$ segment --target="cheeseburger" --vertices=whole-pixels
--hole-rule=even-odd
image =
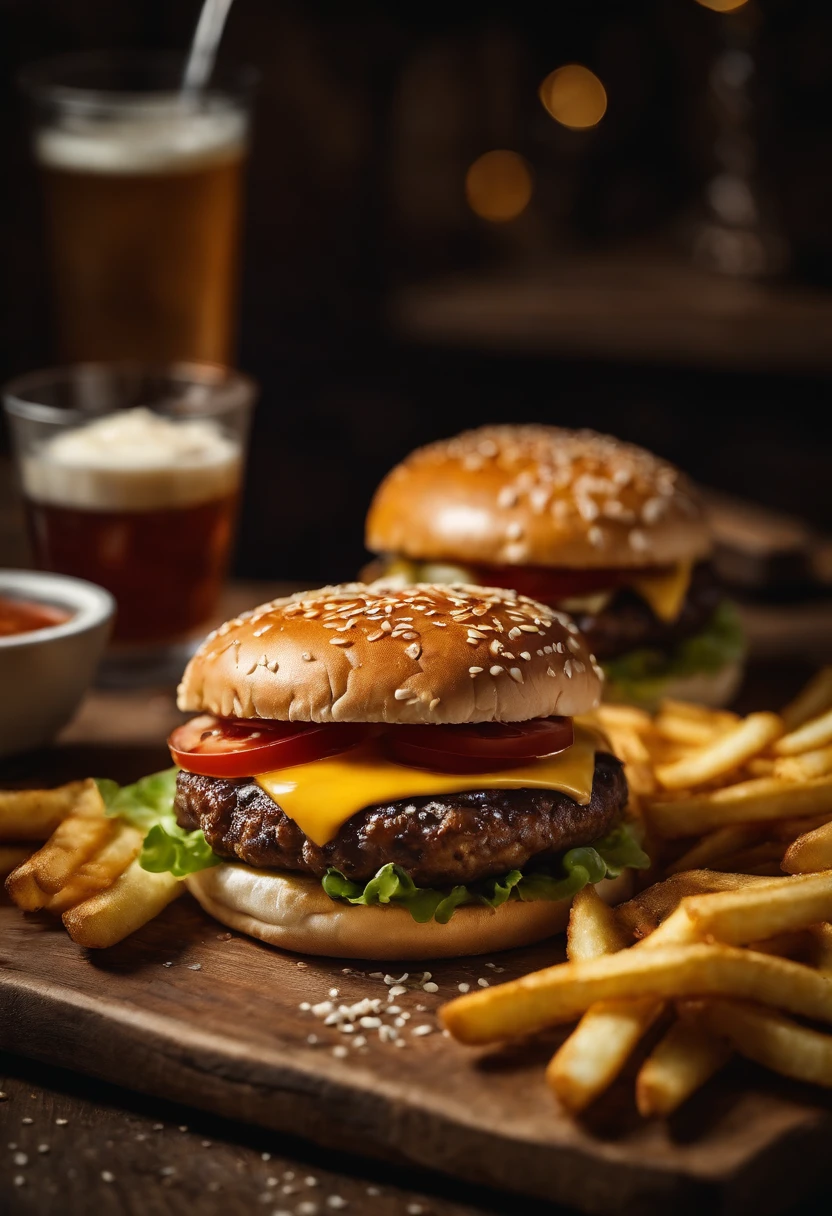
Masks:
[[[647,861],[622,818],[628,793],[621,765],[600,736],[572,721],[598,705],[602,674],[571,619],[518,593],[464,585],[417,585],[400,589],[351,583],[278,600],[228,622],[209,636],[189,663],[178,691],[179,707],[200,715],[174,731],[169,742],[177,766],[175,807],[179,830],[204,837],[209,848],[186,882],[204,908],[223,923],[280,947],[307,953],[380,959],[454,956],[497,950],[540,940],[564,927],[570,898],[583,885],[617,878]]]
[[[690,482],[673,466],[642,449],[593,432],[537,426],[483,427],[417,450],[387,476],[375,494],[367,519],[366,544],[378,557],[364,576],[396,578],[401,582],[467,581],[510,587],[573,616],[607,675],[606,697],[652,707],[665,695],[721,704],[728,702],[740,681],[743,642],[735,612],[723,596],[710,561],[712,543],[703,508]]]

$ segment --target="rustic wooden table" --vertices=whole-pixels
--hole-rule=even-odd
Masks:
[[[259,1129],[133,1093],[76,1074],[45,1067],[20,1058],[0,1055],[0,1210],[10,1216],[47,1216],[52,1213],[140,1213],[144,1216],[262,1211],[275,1216],[324,1216],[341,1210],[377,1216],[397,1214],[459,1216],[529,1210],[554,1216],[554,1208],[396,1165],[343,1156]],[[94,690],[54,748],[0,765],[0,782],[54,783],[79,775],[116,773],[124,780],[155,770],[169,761],[163,740],[180,719],[169,687],[125,692]],[[743,705],[776,706],[793,694],[811,669],[793,656],[783,661],[769,657],[752,667],[742,698]],[[228,616],[283,589],[250,585],[231,588],[221,611]],[[828,1207],[828,1196],[801,1213]]]

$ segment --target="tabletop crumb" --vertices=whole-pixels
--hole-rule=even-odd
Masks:
[[[372,1197],[376,1197],[382,1194],[380,1187],[375,1186],[367,1186],[366,1191],[367,1195]]]
[[[21,1119],[21,1123],[25,1125],[31,1125],[33,1122],[33,1118],[26,1116]]]
[[[156,1131],[160,1131],[164,1130],[164,1123],[154,1123],[152,1130]]]
[[[408,1216],[422,1216],[425,1210],[421,1204],[417,1203],[409,1203],[406,1209]]]
[[[112,1172],[105,1170],[100,1173],[101,1180],[107,1183],[111,1183],[116,1179]]]
[[[66,1126],[68,1123],[68,1119],[59,1117],[54,1120],[56,1126]]]
[[[201,1147],[208,1148],[212,1147],[212,1141],[208,1140],[201,1140]]]
[[[50,1150],[50,1144],[46,1143],[39,1144],[37,1149],[38,1153],[43,1154],[47,1154]]]
[[[25,1185],[25,1179],[24,1175],[16,1175],[13,1180],[13,1184],[19,1187]]]
[[[468,993],[470,990],[470,984],[462,982],[458,984],[458,991],[462,994]]]
[[[489,982],[485,977],[480,977],[477,981],[479,987],[484,988],[489,987]]]
[[[271,1160],[271,1153],[267,1152],[263,1152],[261,1155],[261,1160],[266,1162]]]
[[[348,1205],[348,1201],[338,1194],[333,1194],[328,1197],[326,1201],[328,1206],[333,1209],[338,1210],[342,1209]]]
[[[188,1131],[188,1126],[186,1125],[179,1125],[178,1128],[179,1132],[184,1133]]]
[[[306,1187],[316,1187],[320,1184],[317,1178],[313,1176],[307,1176],[304,1180]]]
[[[189,965],[188,964],[188,969],[194,971],[198,971],[202,969],[202,963],[194,963]]]
[[[28,1156],[25,1152],[19,1151],[14,1153],[13,1162],[16,1166],[22,1167],[28,1165]]]
[[[4,1091],[0,1091],[0,1102],[4,1102],[10,1100],[10,1097],[8,1093]]]
[[[415,1036],[424,1036],[433,1033],[433,1027],[428,1024],[422,1024],[412,1028],[411,1034]]]
[[[227,941],[232,939],[232,934],[228,932],[216,934],[216,940],[223,941]]]

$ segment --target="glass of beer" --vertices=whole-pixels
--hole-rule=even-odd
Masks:
[[[247,149],[252,78],[245,71],[195,93],[181,88],[184,60],[172,55],[100,52],[57,58],[25,69],[20,82],[31,103],[33,152],[42,180],[58,349],[66,361],[138,359],[166,362],[181,359],[233,363],[243,177]]]
[[[117,612],[112,645],[100,677],[105,684],[154,683],[177,677],[197,641],[214,618],[231,551],[250,416],[257,392],[252,380],[216,365],[182,363],[159,367],[134,364],[89,364],[29,374],[12,381],[4,388],[4,403],[10,426],[34,556],[39,568],[77,576],[107,588],[116,598]]]

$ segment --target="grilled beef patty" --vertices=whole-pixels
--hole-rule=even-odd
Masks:
[[[620,761],[610,753],[597,753],[591,801],[583,807],[562,792],[538,789],[471,791],[441,798],[421,797],[366,808],[352,816],[326,846],[317,847],[252,778],[222,779],[179,772],[175,804],[179,825],[189,830],[202,828],[210,847],[220,856],[257,866],[322,876],[331,865],[355,881],[367,881],[387,862],[399,864],[419,886],[444,887],[490,877],[545,859],[577,845],[590,844],[610,830],[627,802],[627,786]]]
[[[601,662],[635,650],[648,649],[669,653],[677,643],[702,631],[711,619],[724,594],[710,563],[699,563],[692,572],[691,582],[680,614],[674,622],[662,622],[649,606],[633,589],[620,588],[604,609],[597,613],[575,612],[574,618],[596,658]]]

